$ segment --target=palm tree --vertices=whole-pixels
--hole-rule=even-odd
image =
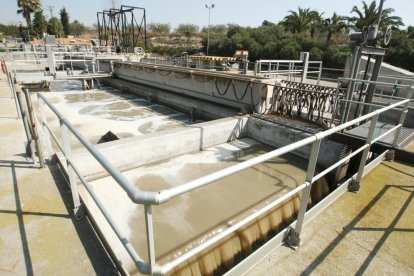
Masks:
[[[339,16],[334,12],[331,18],[327,18],[324,23],[324,28],[327,33],[327,37],[326,41],[329,42],[331,39],[333,34],[339,33],[347,27],[344,20],[344,17],[340,16]]]
[[[376,5],[376,1],[371,2],[370,6],[364,1],[362,1],[363,5],[362,11],[356,6],[352,7],[351,13],[354,13],[358,16],[350,17],[346,17],[350,24],[350,26],[356,30],[361,31],[365,26],[367,27],[374,24],[378,16],[378,8]],[[397,16],[390,16],[395,11],[392,8],[382,9],[381,23],[380,21],[380,29],[388,26],[398,27],[399,26],[404,26],[401,18]]]
[[[321,30],[323,27],[324,21],[323,17],[322,17],[324,13],[320,13],[320,14],[316,11],[311,11],[311,16],[313,19],[311,23],[310,24],[310,34],[311,38],[313,38],[316,30]]]
[[[18,14],[22,14],[25,19],[27,23],[28,28],[31,29],[32,25],[31,13],[32,13],[40,9],[41,5],[41,0],[17,0],[17,4],[20,9],[16,10]]]
[[[316,11],[311,11],[310,8],[304,9],[298,7],[298,12],[290,10],[289,12],[290,14],[283,19],[282,23],[285,27],[287,29],[293,33],[301,33],[310,29],[312,25],[312,23],[315,23],[320,17],[319,18],[319,13]]]

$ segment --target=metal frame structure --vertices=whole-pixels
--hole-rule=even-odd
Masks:
[[[128,47],[132,47],[143,46],[145,50],[147,47],[146,18],[146,12],[145,8],[121,5],[120,9],[114,9],[104,10],[101,12],[97,12],[97,18],[99,42],[101,46],[114,46],[122,48],[124,50]],[[136,11],[142,11],[142,16],[140,22],[136,15]],[[138,44],[142,41],[143,45]]]
[[[291,244],[296,246],[300,245],[300,235],[306,218],[315,209],[307,210],[309,195],[313,183],[357,155],[362,153],[358,172],[352,181],[359,183],[363,175],[370,146],[391,133],[396,132],[394,146],[396,145],[410,101],[406,99],[374,111],[358,118],[291,144],[210,174],[171,188],[155,192],[141,190],[128,181],[123,174],[74,127],[47,99],[42,93],[38,93],[42,124],[46,138],[47,148],[52,149],[51,137],[65,156],[74,205],[76,215],[80,207],[76,177],[86,189],[133,260],[140,273],[155,275],[163,275],[173,271],[175,267],[187,261],[237,230],[250,223],[260,216],[298,193],[302,193],[302,197],[299,211],[296,222],[277,236],[283,240],[287,239]],[[208,185],[216,181],[292,151],[312,143],[312,148],[307,169],[305,182],[294,189],[221,232],[204,243],[194,248],[168,263],[161,266],[156,265],[153,228],[152,206],[165,203],[172,199]],[[116,224],[103,203],[99,199],[72,159],[69,133],[74,136],[100,164],[127,194],[131,201],[144,206],[148,257],[148,264],[139,256],[128,239]],[[335,133],[339,132],[365,121],[371,121],[369,134],[366,138],[365,144],[315,176],[315,169],[322,140]],[[400,108],[400,119],[398,124],[386,132],[377,137],[373,137],[374,131],[379,115],[389,110]],[[62,141],[52,132],[48,124],[44,109],[45,105],[58,117],[61,128]],[[406,86],[410,90],[408,97],[412,97],[414,86]],[[265,244],[265,250],[273,249]],[[369,81],[357,80],[361,82],[369,83]]]

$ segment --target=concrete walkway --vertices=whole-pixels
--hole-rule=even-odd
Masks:
[[[360,194],[347,193],[324,211],[304,228],[303,237],[303,244],[297,252],[285,247],[279,247],[246,274],[251,275],[363,275],[414,275],[414,165],[395,162],[383,162],[363,179]],[[414,143],[412,142],[406,149],[414,151]]]
[[[5,74],[0,73],[0,275],[88,275],[97,274],[113,275],[118,273],[96,236],[88,220],[76,221],[72,218],[72,205],[70,192],[65,180],[57,166],[49,164],[46,168],[42,169],[32,163],[30,159],[26,158],[24,141],[25,137],[24,130],[21,119],[18,119],[13,99],[11,95]]]

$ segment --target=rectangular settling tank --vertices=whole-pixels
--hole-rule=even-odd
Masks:
[[[212,183],[207,186],[183,195],[164,204],[153,207],[155,251],[157,264],[163,265],[212,237],[304,182],[307,161],[296,156],[286,155],[271,160],[231,176]],[[156,191],[180,185],[194,179],[252,158],[272,150],[272,148],[248,137],[217,145],[203,150],[148,164],[123,172],[124,176],[143,191]],[[222,271],[230,268],[239,260],[253,251],[255,246],[266,241],[271,235],[276,233],[292,221],[299,208],[299,197],[297,196],[276,207],[267,214],[229,237],[177,269],[175,274],[190,275],[211,274],[215,271]],[[143,205],[133,204],[127,195],[111,177],[105,177],[91,182],[95,192],[108,208],[111,215],[130,240],[140,256],[147,260],[147,246]],[[132,274],[137,273],[136,268],[119,243],[115,251],[117,257],[121,256],[123,266]],[[323,179],[314,185],[312,200],[316,201],[329,192],[328,183]],[[116,237],[99,215],[93,217],[106,237],[116,243]],[[90,207],[94,203],[85,202],[91,212],[98,211]],[[130,260],[127,264],[125,260]]]

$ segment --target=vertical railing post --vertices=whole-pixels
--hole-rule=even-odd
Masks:
[[[152,275],[155,267],[155,246],[154,239],[153,226],[152,209],[151,205],[147,204],[144,206],[145,212],[146,233],[147,235],[147,246],[148,256],[150,268],[150,275]]]
[[[49,158],[52,156],[53,152],[52,144],[51,143],[51,139],[49,131],[47,127],[47,119],[45,109],[45,105],[43,99],[39,97],[39,93],[38,95],[39,109],[41,117],[41,122],[45,138],[46,148],[46,150],[48,158]]]
[[[362,178],[367,158],[369,153],[371,141],[372,141],[376,125],[378,120],[379,114],[376,114],[371,120],[370,126],[366,140],[365,144],[366,146],[362,154],[356,178],[351,180],[350,185],[349,183],[348,189],[349,191],[357,193],[360,189],[360,182]]]
[[[30,155],[33,161],[33,163],[36,163],[35,152],[35,150],[33,144],[33,138],[32,130],[30,127],[29,119],[27,117],[27,113],[26,109],[24,105],[23,93],[19,92],[16,92],[18,100],[19,107],[22,115],[22,120],[27,140],[26,154],[30,152]]]
[[[258,61],[256,60],[254,64],[254,76],[257,76],[258,70]]]
[[[304,219],[308,204],[314,176],[320,149],[321,142],[322,140],[318,137],[317,140],[313,142],[309,160],[307,170],[305,181],[307,185],[303,190],[297,219],[296,224],[294,229],[292,228],[289,233],[288,243],[292,248],[296,248],[300,245],[301,241],[300,235],[302,230]]]
[[[32,131],[32,135],[35,142],[36,152],[37,150],[38,156],[39,164],[41,168],[45,167],[43,155],[43,152],[38,133],[36,125],[36,118],[35,118],[32,104],[30,96],[28,89],[24,89],[24,95],[25,95],[28,113],[29,123],[30,121],[30,127]]]
[[[79,196],[77,189],[77,185],[76,180],[75,173],[73,169],[71,164],[72,160],[71,152],[71,148],[68,130],[67,126],[64,124],[62,119],[60,119],[60,126],[62,138],[64,153],[66,161],[67,169],[68,176],[71,190],[74,208],[74,215],[77,220],[79,220],[83,218],[83,210],[81,210],[81,206]]]
[[[323,68],[322,70],[322,62],[320,62],[319,65],[319,70],[318,74],[317,85],[321,84],[320,83],[322,72]]]

